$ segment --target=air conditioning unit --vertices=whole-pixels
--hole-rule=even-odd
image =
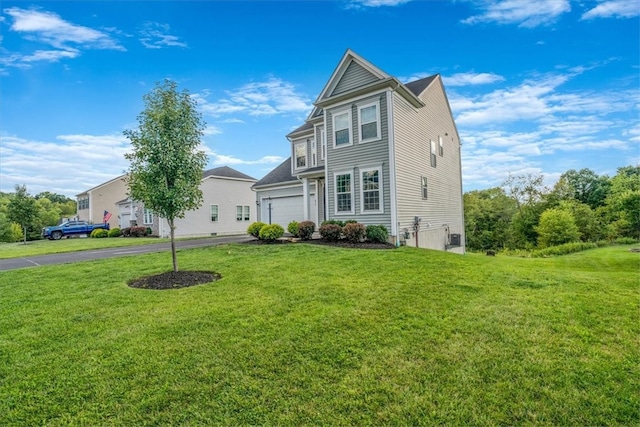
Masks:
[[[461,235],[459,234],[450,234],[450,246],[461,246]]]

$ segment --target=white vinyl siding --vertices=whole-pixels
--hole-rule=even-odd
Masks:
[[[294,145],[295,161],[295,170],[306,168],[307,162],[307,156],[306,143],[302,142]]]
[[[379,102],[374,102],[361,105],[358,106],[358,112],[359,134],[360,142],[366,142],[380,140],[381,138],[380,109]]]
[[[353,178],[353,174],[350,170],[345,172],[336,172],[334,176],[335,190],[335,215],[346,214],[354,214],[354,204],[353,195],[354,191]]]
[[[378,167],[370,168],[360,168],[360,200],[361,212],[362,214],[373,213],[383,213],[383,199],[382,172],[382,166]]]
[[[219,220],[219,205],[215,204],[211,204],[213,205],[210,205],[210,217],[212,222],[218,222]]]
[[[336,147],[352,145],[351,113],[351,109],[335,112],[332,117],[333,121],[334,142],[334,146]]]

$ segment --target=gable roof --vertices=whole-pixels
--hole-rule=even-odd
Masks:
[[[240,172],[227,166],[223,166],[203,171],[203,179],[209,177],[216,177],[237,179],[246,180],[256,181],[256,179],[250,176]]]
[[[76,197],[78,197],[87,194],[96,190],[102,187],[117,181],[118,180],[124,180],[127,175],[128,174],[123,174],[103,183],[100,184],[82,192],[77,194]]]
[[[404,84],[410,92],[411,91],[414,95],[419,96],[431,83],[434,80],[440,75],[437,74],[417,80]]]
[[[289,157],[278,166],[261,179],[254,184],[253,188],[278,184],[289,182],[294,182],[299,183],[298,179],[291,174],[291,157]]]
[[[285,136],[288,138],[296,134],[300,133],[304,133],[308,131],[313,129],[314,125],[312,123],[306,122],[305,123],[294,130]]]

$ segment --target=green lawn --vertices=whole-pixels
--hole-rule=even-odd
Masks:
[[[127,280],[171,269],[171,254],[161,253],[69,265],[23,269],[0,274],[0,425],[300,425],[639,425],[640,363],[639,280],[640,254],[629,252],[629,246],[608,247],[557,258],[537,259],[459,255],[408,248],[376,251],[342,249],[306,244],[283,245],[234,245],[179,251],[180,268],[221,272],[222,281],[168,292],[127,288]]]
[[[148,238],[83,238],[78,238],[62,239],[57,241],[49,240],[41,240],[29,241],[26,245],[22,242],[16,243],[0,243],[0,259],[24,257],[89,250],[93,250],[107,248],[133,246],[157,243],[168,242],[170,239]]]

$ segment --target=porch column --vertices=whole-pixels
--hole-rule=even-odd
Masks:
[[[302,178],[303,188],[303,210],[304,220],[308,220],[309,218],[309,183],[308,178]]]

